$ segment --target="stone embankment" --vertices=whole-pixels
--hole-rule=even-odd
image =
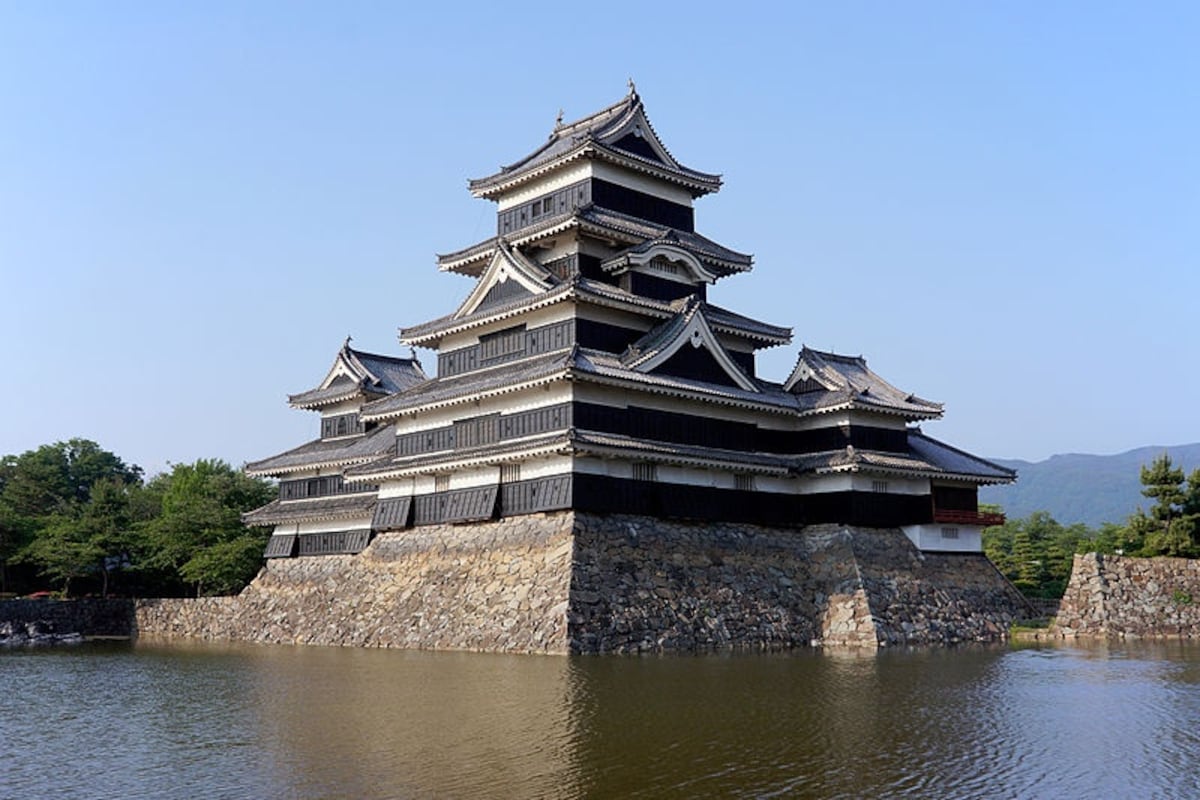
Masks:
[[[133,601],[118,599],[85,599],[65,601],[15,599],[0,602],[0,645],[48,644],[81,641],[86,637],[121,637],[130,635],[133,616]]]
[[[571,518],[563,514],[517,517],[486,524],[429,526],[380,535],[361,554],[268,560],[258,577],[237,597],[140,601],[135,622],[139,635],[244,640],[259,642],[518,652],[564,652],[572,549]]]
[[[1071,577],[1050,635],[1064,637],[1147,638],[1155,637],[1188,638],[1200,636],[1200,560],[1177,558],[1137,558],[1093,553],[1075,556]]]
[[[135,615],[138,635],[317,644],[547,653],[692,651],[719,648],[783,648],[807,645],[880,646],[1002,640],[1012,620],[1027,613],[1021,596],[982,555],[921,554],[900,531],[821,526],[799,529],[666,522],[646,517],[559,512],[463,526],[432,526],[381,535],[360,555],[269,560],[257,579],[236,598],[140,601]]]

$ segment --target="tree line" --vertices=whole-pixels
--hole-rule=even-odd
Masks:
[[[1064,526],[1043,510],[983,531],[983,544],[986,555],[1028,597],[1061,598],[1071,572],[1074,554],[1090,552],[1146,557],[1161,556],[1200,557],[1200,468],[1185,477],[1184,470],[1174,465],[1168,455],[1164,454],[1140,469],[1142,495],[1151,501],[1148,509],[1139,508],[1123,523],[1105,523],[1095,529],[1081,523]]]
[[[173,596],[234,593],[244,587],[257,573],[269,531],[243,526],[240,514],[269,502],[278,491],[271,482],[249,477],[221,460],[200,459],[193,463],[172,465],[169,471],[144,480],[143,471],[87,439],[71,439],[0,459],[0,594],[12,595],[52,589],[64,596],[79,595]]]
[[[0,595],[24,594],[48,588],[63,594],[170,596],[235,593],[257,575],[269,530],[242,525],[241,514],[268,503],[278,492],[273,482],[249,477],[220,459],[201,459],[145,480],[142,470],[87,439],[71,439],[0,459]],[[1151,502],[1148,509],[1139,509],[1122,524],[1106,523],[1095,529],[1083,524],[1062,525],[1044,510],[983,530],[983,548],[990,560],[1029,597],[1060,597],[1070,576],[1074,554],[1085,552],[1147,556],[1200,557],[1200,468],[1187,475],[1165,454],[1141,469],[1142,494]]]

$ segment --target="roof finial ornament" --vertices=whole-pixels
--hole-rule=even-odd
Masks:
[[[632,77],[628,77],[628,83],[629,93],[632,97],[637,95],[635,83]]]
[[[349,349],[350,344],[352,340],[352,335],[347,335],[343,345],[343,349]]]
[[[555,122],[555,129],[559,129],[563,126],[564,112],[561,107],[558,111]]]

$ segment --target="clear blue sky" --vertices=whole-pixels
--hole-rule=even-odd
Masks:
[[[9,2],[0,7],[0,455],[75,436],[90,438],[152,472],[204,456],[241,463],[292,447],[317,433],[316,416],[287,408],[286,395],[317,384],[347,333],[361,349],[397,353],[396,329],[449,312],[470,289],[469,280],[436,272],[434,256],[484,239],[495,224],[493,204],[469,197],[465,183],[523,155],[544,140],[560,107],[571,119],[619,99],[633,75],[657,130],[684,164],[725,175],[725,189],[697,204],[698,229],[728,246],[756,254],[755,272],[718,283],[712,300],[795,330],[795,345],[768,351],[759,362],[766,377],[785,378],[800,344],[865,355],[876,370],[903,388],[946,404],[946,418],[925,431],[982,455],[1036,460],[1057,452],[1115,452],[1141,445],[1200,442],[1200,313],[1200,6],[1194,3],[651,3],[550,6],[356,3],[159,4]]]

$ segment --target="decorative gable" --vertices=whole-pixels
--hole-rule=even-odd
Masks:
[[[703,313],[703,305],[692,299],[684,311],[653,330],[627,350],[621,359],[624,366],[645,373],[661,372],[682,377],[727,384],[752,392],[760,392],[760,388],[738,365],[717,339]]]
[[[714,283],[718,277],[706,268],[695,255],[671,239],[660,239],[646,242],[604,262],[601,268],[614,274],[620,274],[627,271],[639,271],[661,278],[689,284]]]
[[[943,411],[941,404],[926,400],[897,388],[870,369],[862,356],[850,356],[818,351],[803,347],[795,367],[784,385],[784,390],[801,396],[817,393],[824,394],[825,398],[818,397],[816,402],[826,408],[836,405],[852,405],[859,408],[904,416],[911,420],[940,417]]]
[[[488,267],[480,277],[475,288],[451,318],[459,319],[489,307],[547,291],[556,283],[551,273],[510,246],[504,239],[500,238]]]
[[[321,409],[344,401],[369,399],[400,391],[427,379],[415,357],[405,359],[356,351],[349,346],[351,340],[348,336],[325,377],[316,388],[289,396],[289,402],[293,407],[312,410]]]
[[[657,135],[645,114],[644,107],[638,95],[632,94],[635,101],[628,112],[617,126],[603,132],[601,141],[614,148],[678,169],[683,168],[671,155]]]

